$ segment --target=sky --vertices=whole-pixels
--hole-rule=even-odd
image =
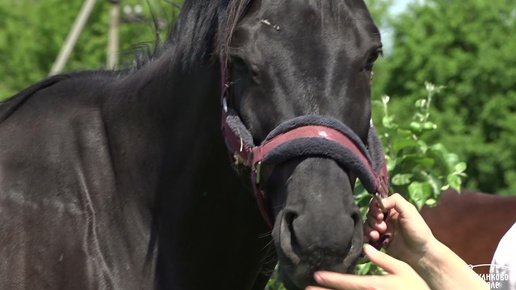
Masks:
[[[380,29],[382,40],[385,55],[391,53],[392,49],[392,32],[389,28],[381,27],[380,28]],[[390,13],[393,15],[397,14],[405,10],[408,4],[420,0],[394,0],[394,4],[392,5],[390,9]]]
[[[394,3],[392,7],[391,8],[391,13],[396,14],[404,10],[409,3],[414,1],[410,0],[394,0]]]

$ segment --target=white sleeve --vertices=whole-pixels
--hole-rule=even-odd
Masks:
[[[516,290],[516,225],[515,223],[502,238],[499,243],[494,255],[490,268],[490,285],[491,289],[506,290]]]

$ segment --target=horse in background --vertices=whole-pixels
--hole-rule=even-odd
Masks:
[[[426,207],[421,208],[421,214],[437,239],[447,246],[471,266],[490,264],[499,242],[504,235],[516,221],[516,196],[500,196],[467,190],[462,190],[460,194],[453,190],[444,191],[436,207]],[[489,266],[479,266],[472,269],[480,274],[489,274]]]
[[[372,67],[381,50],[380,34],[362,0],[318,0],[296,1],[258,0],[186,0],[172,32],[159,52],[139,67],[117,71],[100,70],[56,75],[30,87],[0,104],[0,289],[219,289],[262,290],[279,258],[282,281],[290,289],[302,289],[314,283],[313,272],[321,269],[342,272],[352,272],[362,249],[363,228],[359,210],[354,201],[352,188],[358,176],[372,193],[376,186],[365,149],[370,133]]]

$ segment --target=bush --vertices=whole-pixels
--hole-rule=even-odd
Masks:
[[[434,131],[438,129],[436,124],[430,120],[430,109],[433,98],[444,88],[430,83],[425,83],[427,93],[426,97],[419,99],[415,102],[415,108],[412,120],[407,124],[399,124],[394,116],[389,113],[388,106],[390,98],[384,95],[381,101],[376,103],[381,104],[383,115],[381,126],[377,127],[383,144],[390,180],[391,192],[398,192],[419,209],[424,205],[431,206],[436,204],[442,191],[451,187],[460,192],[462,180],[465,176],[466,164],[459,161],[457,154],[449,152],[445,146],[440,143],[430,143],[428,136]],[[359,192],[356,196],[356,201],[359,206],[364,218],[366,213],[371,195],[359,187]],[[358,264],[355,273],[360,274],[374,274],[384,272],[380,268],[369,262]]]

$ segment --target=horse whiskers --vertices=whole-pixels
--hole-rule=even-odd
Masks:
[[[268,264],[272,262],[276,262],[276,258],[277,259],[275,255],[270,255],[266,256],[262,259],[259,261],[264,264]],[[271,269],[271,272],[275,271],[273,270],[275,269]]]
[[[266,244],[268,245],[266,245],[258,251],[260,253],[266,251],[264,252],[268,252],[270,248],[272,245],[272,239],[271,241]],[[263,261],[266,259],[261,259],[259,260]],[[267,258],[266,256],[265,258]]]
[[[265,251],[269,250],[272,245],[273,247],[273,240],[271,239],[266,245],[259,250],[259,252]]]
[[[281,204],[273,206],[273,209],[276,210],[280,210],[284,208],[285,206],[285,204]]]
[[[272,231],[268,231],[268,232],[258,235],[258,238],[261,239],[268,237],[272,235]]]
[[[278,258],[277,257],[275,253],[275,249],[273,245],[271,240],[263,249],[258,252],[266,251],[266,255],[261,258],[260,261],[263,264],[267,264],[271,262],[276,262],[274,261]]]

